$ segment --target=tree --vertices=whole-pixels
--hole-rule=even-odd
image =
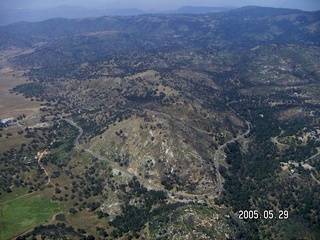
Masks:
[[[69,213],[74,214],[76,214],[78,211],[74,208],[70,208],[69,211]]]

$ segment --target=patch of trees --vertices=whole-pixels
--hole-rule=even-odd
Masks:
[[[250,197],[250,192],[246,185],[244,181],[245,177],[240,175],[245,173],[243,172],[245,162],[244,164],[245,159],[243,157],[238,143],[231,143],[226,149],[227,157],[226,162],[231,165],[227,172],[224,167],[220,167],[221,173],[225,180],[224,187],[226,191],[224,192],[223,199],[224,202],[233,207],[234,211],[237,211],[243,209],[250,209],[250,205],[249,201]]]
[[[86,207],[88,208],[90,212],[92,212],[99,208],[101,205],[99,202],[90,202],[92,203],[87,203]]]
[[[295,126],[288,127],[284,123],[277,120],[276,114],[277,110],[283,110],[287,106],[283,106],[272,108],[266,107],[257,101],[249,107],[250,111],[246,111],[246,116],[252,123],[251,137],[254,141],[249,146],[247,151],[243,152],[238,142],[229,144],[225,150],[227,156],[226,161],[229,167],[220,166],[219,170],[225,180],[223,197],[216,203],[223,203],[231,206],[235,212],[240,210],[257,209],[261,212],[267,209],[288,209],[292,214],[314,226],[319,226],[319,220],[318,216],[320,211],[318,194],[315,192],[318,186],[314,185],[310,179],[310,174],[301,167],[297,169],[299,174],[284,181],[280,181],[277,177],[280,162],[287,162],[290,160],[300,162],[315,154],[319,143],[311,140],[305,145],[299,145],[295,147],[291,147],[282,152],[278,150],[270,138],[280,134],[280,127],[291,134],[295,134],[303,128],[307,124],[308,120],[303,120]],[[263,117],[259,116],[259,113],[263,113]],[[269,199],[271,195],[274,200]]]
[[[0,193],[11,192],[14,188],[23,187],[21,188],[39,189],[43,183],[44,179],[44,174],[40,171],[35,171],[33,175],[28,178],[22,178],[23,174],[29,172],[33,169],[38,169],[38,165],[37,161],[33,160],[35,154],[34,150],[30,149],[25,149],[23,148],[19,150],[13,148],[3,153],[3,154],[0,158],[0,165],[2,166],[0,170]],[[11,190],[11,185],[13,187]]]
[[[81,229],[76,230],[71,226],[66,226],[65,223],[58,223],[55,225],[51,224],[46,226],[41,225],[36,227],[31,231],[27,233],[16,238],[16,240],[37,239],[40,237],[40,239],[47,239],[45,238],[52,239],[80,239],[82,240],[95,239],[92,235],[86,236],[81,230]]]
[[[144,187],[135,179],[131,180],[128,185],[130,189],[125,196],[125,202],[122,206],[122,214],[115,217],[115,219],[110,222],[110,225],[117,228],[112,233],[112,237],[117,237],[129,232],[136,233],[140,231],[144,226],[146,222],[150,221],[152,217],[160,213],[159,207],[160,208],[167,204],[165,202],[166,196],[164,192],[160,191],[151,190],[149,191]],[[139,204],[133,204],[129,202],[135,198]],[[124,191],[125,186],[121,187]]]
[[[108,233],[106,231],[103,227],[96,227],[96,229],[99,235],[100,236],[105,238],[108,237]]]
[[[51,162],[51,163],[57,165],[55,166],[61,167],[66,166],[68,162],[70,159],[70,155],[72,150],[74,146],[74,142],[78,134],[79,134],[77,129],[63,121],[61,121],[59,130],[58,128],[57,131],[57,138],[55,142],[53,144],[50,150],[50,155],[48,156],[46,161]]]
[[[161,182],[161,184],[166,188],[164,189],[171,190],[173,189],[173,187],[172,183],[167,180],[168,179],[163,179]]]
[[[69,211],[69,213],[74,214],[76,214],[78,211],[74,208],[70,208]]]
[[[143,94],[134,94],[126,97],[127,99],[128,100],[134,102],[141,103],[154,102],[163,100],[165,96],[165,93],[161,92],[159,96],[157,96],[155,91],[148,91]]]
[[[28,83],[20,85],[19,85],[13,88],[12,91],[17,92],[24,95],[27,98],[33,98],[31,97],[41,98],[46,88],[43,84],[35,82],[30,82],[32,83]]]

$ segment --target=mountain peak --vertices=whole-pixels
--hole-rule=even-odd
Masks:
[[[217,7],[199,6],[184,6],[182,7],[177,9],[173,11],[172,12],[172,13],[185,14],[202,14],[207,13],[220,12],[227,11],[232,9],[234,8],[228,7]]]

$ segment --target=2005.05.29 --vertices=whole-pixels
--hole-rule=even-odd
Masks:
[[[238,214],[239,219],[244,219],[242,220],[251,219],[278,219],[282,220],[287,219],[289,218],[289,214],[288,210],[281,210],[277,211],[271,210],[264,210],[263,213],[261,213],[257,210],[240,210],[239,209]]]

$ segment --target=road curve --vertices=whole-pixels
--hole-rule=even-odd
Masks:
[[[219,156],[221,152],[227,145],[239,140],[243,138],[249,134],[251,130],[251,124],[249,121],[245,120],[247,127],[247,131],[233,139],[230,140],[226,142],[218,148],[214,155],[214,165],[216,170],[217,180],[217,187],[215,191],[211,194],[208,196],[213,197],[215,197],[217,194],[218,196],[221,194],[222,190],[222,179],[221,175],[219,171]]]
[[[83,133],[83,129],[75,123],[69,119],[60,119],[65,121],[79,130],[79,134],[75,140],[75,146],[79,149],[89,154],[93,157],[98,159],[101,160],[108,162],[111,166],[119,171],[124,174],[130,177],[136,177],[139,182],[143,183],[144,186],[150,188],[157,190],[164,190],[163,188],[157,185],[147,181],[138,176],[137,176],[133,173],[130,172],[126,169],[120,166],[114,162],[98,154],[93,152],[88,149],[86,149],[79,144],[79,140]]]
[[[240,135],[235,138],[230,140],[222,145],[218,148],[214,155],[214,165],[216,170],[217,180],[217,185],[216,190],[209,194],[196,195],[181,193],[172,192],[162,187],[148,181],[120,166],[114,162],[104,157],[85,148],[80,145],[79,140],[83,133],[83,129],[73,121],[69,119],[64,118],[60,118],[79,130],[79,133],[74,142],[75,147],[89,154],[95,158],[108,162],[111,166],[127,176],[136,178],[140,183],[147,188],[156,190],[163,191],[167,194],[167,196],[173,200],[178,202],[182,202],[186,203],[200,200],[204,200],[208,198],[213,198],[220,195],[222,190],[222,180],[221,175],[219,171],[219,156],[222,150],[229,144],[239,140],[249,134],[251,129],[250,126],[250,122],[245,120],[246,124],[247,124],[247,128],[246,132]]]

